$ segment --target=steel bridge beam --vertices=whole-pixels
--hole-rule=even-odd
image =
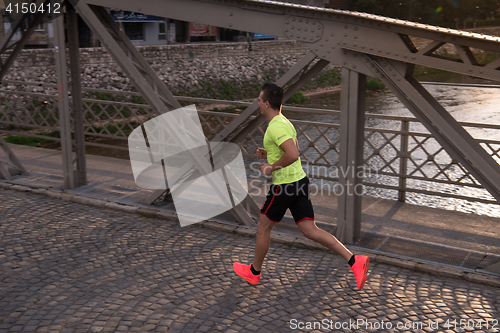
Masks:
[[[432,134],[448,153],[466,168],[496,200],[500,202],[500,166],[479,144],[451,115],[413,76],[411,70],[406,73],[404,64],[368,55],[358,55],[358,70],[363,69],[384,83]]]
[[[328,62],[324,61],[320,61],[312,66],[308,71],[308,69],[316,58],[314,54],[310,52],[280,78],[275,84],[283,87],[300,74],[300,78],[287,89],[284,95],[287,100],[298,90],[321,70]],[[238,143],[245,139],[247,135],[251,133],[259,126],[265,122],[265,117],[260,115],[256,118],[248,123],[249,118],[258,110],[257,100],[249,106],[211,141],[212,144],[229,139],[229,136],[235,132],[239,133],[229,141],[234,143]],[[180,168],[181,171],[172,177],[172,182],[176,182],[187,174],[193,165],[190,162]],[[259,217],[261,211],[254,200],[249,197],[246,203],[252,213]],[[151,204],[164,194],[165,190],[156,190],[144,202],[147,204]],[[178,190],[182,191],[184,187],[181,185]],[[217,145],[213,145],[214,149],[217,149]]]
[[[340,123],[342,127],[340,138],[339,175],[339,183],[342,189],[342,193],[339,197],[338,202],[337,237],[341,242],[351,244],[355,238],[361,237],[361,192],[358,187],[362,186],[363,179],[361,175],[364,161],[363,156],[365,113],[366,77],[367,76],[343,67],[342,74],[341,113]]]
[[[281,2],[248,0],[154,0],[138,2],[134,0],[87,0],[89,4],[93,4],[166,17],[186,21],[207,24],[232,29],[262,33],[301,41],[320,57],[336,65],[343,66],[343,62],[348,60],[343,55],[343,50],[347,49],[413,64],[417,64],[486,79],[500,81],[500,58],[489,62],[480,64],[472,52],[472,48],[500,52],[500,38],[481,35],[462,31],[431,26],[373,15],[337,10],[304,6]],[[459,50],[460,59],[449,58],[433,53],[446,43]],[[413,42],[416,37],[427,39],[428,44],[419,50]]]
[[[158,115],[162,114],[170,110],[180,108],[180,105],[154,72],[149,65],[128,38],[118,27],[109,14],[103,7],[95,6],[91,7],[83,0],[78,1],[70,0],[78,13],[87,24],[95,33],[130,79],[132,83],[144,97],[148,103]],[[190,150],[186,152],[189,156],[194,166],[205,174],[210,173],[212,169],[211,165],[203,152],[197,153]],[[242,223],[248,225],[255,225],[253,218],[245,208],[242,202],[232,208],[231,213]],[[165,124],[170,131],[175,132],[177,124]],[[224,193],[219,193],[217,184],[212,184],[214,189],[217,189],[215,194],[224,198]],[[183,146],[186,142],[178,142],[179,146]],[[248,198],[244,204],[249,205]],[[180,140],[179,138],[173,137],[174,140]],[[148,150],[152,149],[148,146]]]
[[[45,15],[44,13],[38,12],[34,17],[26,30],[21,29],[22,21],[30,16],[26,14],[19,14],[16,20],[13,25],[5,35],[0,43],[0,54],[6,51],[11,48],[14,48],[8,57],[5,63],[1,65],[0,74],[0,81],[4,78],[7,72],[10,68],[19,54],[20,53],[38,25],[42,22],[42,20]],[[14,43],[9,45],[9,42],[13,39],[14,34],[17,29],[20,29],[22,35],[21,39]],[[46,4],[51,0],[46,0]]]
[[[75,10],[72,5],[66,2],[66,18],[68,42],[71,76],[71,95],[73,115],[74,141],[76,160],[75,186],[83,186],[87,184],[86,158],[85,151],[84,118],[84,114],[82,96],[81,75],[80,68],[79,38],[78,27],[78,18]]]
[[[67,67],[66,49],[64,20],[64,16],[62,15],[53,20],[55,48],[55,59],[58,90],[58,103],[60,130],[63,176],[64,180],[63,189],[74,189],[76,184],[75,179],[75,173],[73,169],[73,159],[71,131],[70,108],[68,90]],[[56,0],[55,3],[59,2]]]

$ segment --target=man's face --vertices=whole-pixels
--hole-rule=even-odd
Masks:
[[[265,110],[267,110],[268,106],[268,102],[264,102],[263,99],[263,91],[261,91],[259,96],[258,99],[258,105],[261,111],[261,114],[265,114]]]

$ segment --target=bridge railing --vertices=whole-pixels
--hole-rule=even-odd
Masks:
[[[363,170],[353,171],[364,173],[364,185],[376,191],[383,189],[395,192],[399,201],[406,201],[407,193],[418,193],[433,196],[453,198],[490,204],[497,204],[496,200],[474,179],[462,165],[452,158],[447,153],[424,127],[414,117],[366,114]],[[127,138],[131,131],[141,123],[156,116],[142,99],[139,93],[96,89],[84,89],[84,126],[87,146],[120,150],[127,157]],[[58,141],[59,119],[57,106],[56,85],[15,81],[5,81],[0,90],[0,133],[4,134]],[[296,127],[302,163],[309,176],[319,181],[338,182],[340,172],[352,172],[348,170],[339,170],[340,111],[286,106],[282,109]],[[203,129],[208,139],[212,138],[238,116],[238,112],[251,103],[177,96],[178,100],[186,104],[197,104]],[[475,131],[500,131],[500,125],[469,123],[462,123],[496,161],[500,163],[500,140],[483,139],[474,135]],[[253,162],[258,162],[255,152],[256,147],[261,146],[266,124],[247,136],[245,141],[240,144],[247,164],[251,167]],[[222,111],[204,111],[210,109],[222,109]],[[231,107],[229,112],[224,111],[226,107]]]

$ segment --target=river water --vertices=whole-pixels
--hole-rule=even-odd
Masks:
[[[494,88],[489,86],[465,86],[424,84],[425,87],[457,121],[500,125],[500,87]],[[408,192],[406,202],[414,204],[469,213],[500,217],[500,205],[476,202],[443,197],[431,196]],[[388,89],[373,93],[368,93],[366,101],[366,112],[370,114],[378,114],[402,116],[414,116]],[[429,182],[414,182],[408,179],[408,187],[445,192],[480,198],[493,199],[491,195],[483,189],[467,188],[459,188],[452,186]],[[335,110],[340,110],[340,94],[328,94],[310,98],[300,106]],[[494,129],[481,129],[465,128],[475,138],[500,140],[500,130]],[[397,191],[366,187],[364,194],[367,195],[397,200]],[[395,129],[400,130],[400,122],[375,119],[367,120],[367,126],[372,127]],[[327,120],[324,115],[310,116],[293,113],[290,118],[314,121],[338,123],[338,118]],[[457,76],[451,78],[447,77],[446,81],[454,83],[472,83],[489,84],[486,82]],[[412,123],[410,130],[428,133],[424,126],[419,123]],[[437,163],[447,163],[450,159],[448,155],[443,153],[438,155],[436,159]],[[383,180],[384,176],[371,176],[370,182]],[[385,181],[397,186],[397,182],[391,183],[386,176]],[[460,174],[462,170],[456,169],[456,173]],[[420,78],[422,83],[424,78]],[[497,144],[496,149],[500,148]],[[500,163],[500,159],[496,160]]]

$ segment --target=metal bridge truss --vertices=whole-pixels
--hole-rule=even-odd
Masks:
[[[500,39],[466,32],[435,27],[372,15],[268,1],[244,0],[66,0],[66,28],[62,16],[54,20],[56,47],[56,65],[58,74],[59,116],[66,189],[85,184],[82,117],[76,24],[75,13],[82,17],[156,114],[162,114],[180,106],[104,8],[109,7],[245,31],[257,32],[300,41],[310,48],[310,52],[278,80],[277,84],[285,88],[285,100],[297,91],[329,63],[342,66],[341,122],[339,167],[344,170],[355,170],[363,165],[365,110],[365,76],[375,77],[385,83],[431,133],[453,159],[461,163],[468,171],[496,200],[500,202],[500,165],[455,120],[412,75],[414,66],[421,65],[500,82],[500,56],[486,63],[479,55],[482,51],[500,52]],[[348,191],[339,200],[338,237],[342,242],[351,243],[360,235],[361,197]],[[215,142],[227,141],[238,143],[248,138],[266,120],[261,116],[253,116],[258,107],[255,101],[210,141]],[[29,27],[22,31],[22,40],[12,44],[11,38],[25,16],[20,15],[11,29],[0,42],[1,52],[12,49],[5,64],[1,64],[0,75],[1,80],[42,16],[33,17]],[[249,195],[246,201],[232,211],[240,222],[251,225],[258,214],[258,207]],[[73,119],[70,118],[65,52],[64,34],[65,28],[68,34],[71,71]],[[344,172],[339,179],[341,185],[354,187],[363,181],[357,173]],[[444,57],[438,49],[450,45],[455,48],[459,57]],[[203,159],[192,155],[192,163],[203,170]],[[418,49],[414,42],[415,38],[426,40],[427,46]],[[153,202],[162,194],[159,190],[146,201]],[[74,127],[75,141],[71,141],[71,127]],[[76,158],[73,158],[72,145],[76,147]]]

